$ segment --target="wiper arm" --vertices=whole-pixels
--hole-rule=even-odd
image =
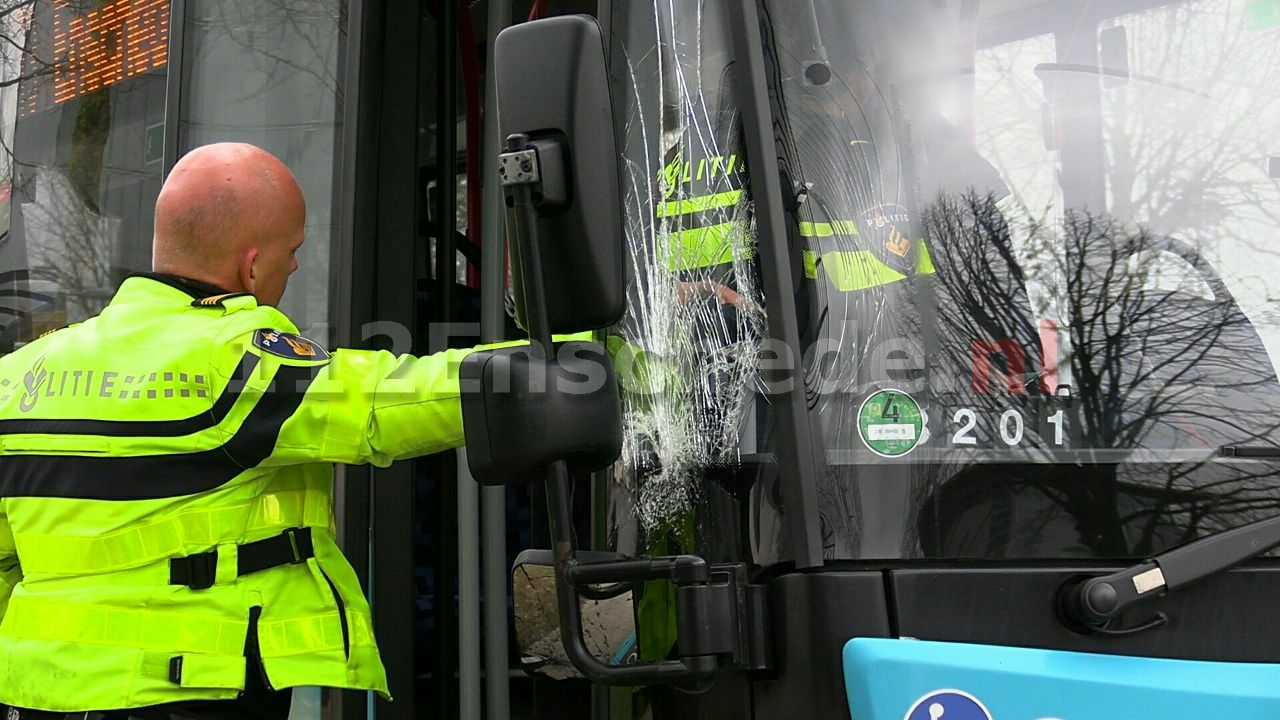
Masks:
[[[1134,628],[1117,630],[1107,627],[1117,616],[1140,602],[1174,591],[1231,568],[1280,546],[1280,515],[1209,535],[1121,571],[1065,585],[1059,593],[1059,608],[1068,624],[1087,631],[1126,634],[1165,624],[1163,616]]]
[[[1220,454],[1224,457],[1251,458],[1267,458],[1280,459],[1280,447],[1270,446],[1224,446],[1220,448]]]

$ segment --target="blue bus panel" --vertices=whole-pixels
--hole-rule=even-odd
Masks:
[[[846,643],[843,655],[846,690],[853,720],[1096,720],[1110,718],[1129,720],[1171,720],[1177,718],[1280,718],[1280,665],[1192,661],[927,641],[857,638]]]

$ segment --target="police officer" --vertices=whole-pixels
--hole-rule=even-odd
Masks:
[[[130,717],[285,718],[293,687],[307,685],[375,691],[387,697],[387,685],[361,584],[335,543],[330,463],[388,463],[461,445],[463,434],[456,365],[469,351],[450,351],[423,358],[360,350],[329,351],[305,337],[278,308],[303,240],[305,205],[299,186],[285,165],[258,147],[219,143],[196,149],[175,164],[156,205],[153,272],[127,278],[100,316],[44,336],[0,361],[0,718]]]

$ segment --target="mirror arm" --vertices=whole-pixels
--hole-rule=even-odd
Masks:
[[[591,682],[620,686],[687,683],[708,678],[718,670],[719,662],[716,656],[697,656],[668,661],[621,666],[608,665],[593,656],[585,645],[582,623],[579,584],[595,584],[617,580],[620,572],[639,573],[637,579],[662,579],[686,575],[709,577],[705,560],[690,556],[581,563],[577,561],[573,534],[568,472],[564,462],[556,462],[549,469],[546,483],[556,575],[557,606],[561,622],[561,640],[569,660]]]
[[[706,561],[701,557],[689,555],[648,557],[589,563],[571,562],[566,569],[567,579],[576,587],[623,581],[671,580],[682,585],[708,582],[710,575]]]
[[[587,16],[563,16],[506,28],[494,42],[500,130],[507,143],[498,158],[498,178],[506,200],[518,323],[529,331],[528,373],[564,367],[553,358],[552,334],[608,327],[621,319],[625,308],[626,267],[622,252],[621,184],[605,54],[599,26]],[[568,444],[519,468],[522,480],[531,471],[545,476],[553,565],[563,648],[575,667],[591,681],[612,686],[697,682],[716,672],[721,658],[732,662],[738,645],[738,607],[748,604],[740,573],[731,584],[700,558],[686,557],[621,560],[577,552],[573,522],[569,461],[580,467]],[[584,639],[581,598],[616,593],[617,585],[647,578],[673,580],[691,611],[690,640],[679,645],[684,654],[680,660],[612,666],[590,655]],[[583,416],[570,402],[530,404],[534,409],[523,415],[489,395],[479,398],[492,402],[501,419],[557,428]],[[597,401],[594,413],[615,421],[586,443],[597,459],[610,452],[609,463],[621,452],[621,413],[616,396]],[[472,416],[485,430],[483,460],[497,458],[488,426],[487,403],[472,404]],[[484,380],[505,367],[464,363]],[[616,427],[617,446],[607,444],[605,434]],[[605,356],[607,386],[612,387],[611,367]],[[539,233],[547,235],[548,244],[540,244]],[[489,461],[497,476],[503,468]]]
[[[528,310],[528,329],[534,357],[543,357],[551,347],[552,336],[547,311],[546,292],[543,281],[540,244],[537,235],[537,214],[534,191],[541,181],[540,167],[537,150],[531,146],[527,134],[516,133],[507,137],[507,151],[500,156],[499,174],[506,193],[511,222],[508,226],[511,234],[510,247],[517,253],[525,279],[522,289],[525,296],[525,306]]]
[[[621,596],[632,589],[632,584],[625,582],[618,582],[605,585],[587,585],[578,587],[578,592],[583,599],[599,602],[609,600]]]
[[[677,660],[612,667],[595,658],[585,646],[578,586],[617,581],[619,572],[653,578],[707,580],[709,575],[705,560],[690,556],[662,559],[641,559],[580,564],[576,557],[568,466],[562,459],[547,467],[546,486],[558,609],[561,620],[561,641],[572,664],[590,681],[611,685],[634,685],[687,683],[707,678],[716,672],[720,664],[715,656],[694,656]],[[541,180],[538,146],[531,145],[527,135],[519,133],[508,136],[506,151],[500,157],[499,176],[507,197],[511,243],[523,270],[523,288],[532,355],[544,358],[553,348],[537,227],[535,191]]]

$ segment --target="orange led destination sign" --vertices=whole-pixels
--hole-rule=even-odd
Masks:
[[[23,111],[30,113],[38,110],[37,105],[60,104],[166,65],[168,60],[170,0],[111,0],[86,14],[83,1],[53,0],[51,21],[46,30],[51,43],[43,45],[53,51],[47,53],[52,64],[49,79],[53,96],[39,103],[40,92],[30,92]],[[43,20],[37,11],[37,25]]]
[[[165,65],[168,59],[169,17],[169,0],[112,0],[99,9],[82,15],[72,12],[67,2],[57,2],[53,26],[54,54],[56,65],[54,103],[62,103],[98,89]]]

